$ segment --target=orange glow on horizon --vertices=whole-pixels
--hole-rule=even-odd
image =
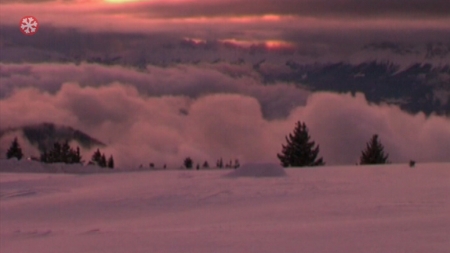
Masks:
[[[229,39],[220,40],[222,43],[236,46],[244,48],[258,47],[262,47],[268,49],[266,50],[283,51],[287,50],[290,51],[294,51],[295,49],[295,45],[289,42],[280,40],[261,40],[263,41],[257,40],[258,41],[252,40],[245,40]]]
[[[103,0],[108,3],[112,3],[116,4],[125,3],[138,2],[147,1],[145,0]]]
[[[281,48],[294,48],[294,45],[291,43],[285,41],[275,40],[268,40],[270,41],[266,41],[265,44],[268,48],[272,48],[276,49]]]
[[[226,44],[237,45],[235,46],[245,47],[249,47],[253,45],[258,43],[259,42],[251,41],[242,40],[232,39],[224,39],[219,41]]]
[[[263,21],[264,20],[271,21],[278,21],[282,19],[282,16],[278,15],[266,15],[262,16]]]

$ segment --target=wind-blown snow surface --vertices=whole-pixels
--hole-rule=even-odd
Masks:
[[[286,176],[286,173],[284,169],[281,165],[277,164],[267,163],[250,163],[242,166],[231,172],[226,175],[228,177],[281,177]]]
[[[137,252],[196,252],[335,252],[375,252],[392,253],[407,252],[448,253],[450,248],[450,164],[418,164],[414,169],[406,165],[333,167],[324,167],[312,169],[288,169],[286,177],[266,177],[262,178],[244,177],[232,178],[224,176],[230,171],[150,171],[92,174],[0,173],[1,204],[0,209],[0,252],[7,253]]]

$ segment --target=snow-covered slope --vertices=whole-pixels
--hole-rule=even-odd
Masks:
[[[406,165],[333,167],[325,167],[310,169],[288,169],[286,177],[224,177],[229,171],[155,171],[93,174],[0,173],[0,253],[29,253],[132,252],[136,253],[177,252],[321,252],[348,253],[353,252],[378,253],[421,252],[444,253],[450,249],[450,164],[419,164],[413,169]]]
[[[228,177],[281,177],[286,176],[286,173],[284,169],[281,165],[277,164],[267,163],[250,163],[242,166],[231,172],[226,175]]]
[[[98,166],[90,165],[74,164],[54,163],[48,164],[37,161],[23,159],[19,161],[16,159],[0,159],[0,172],[18,172],[25,173],[29,172],[38,173],[70,173],[74,174],[97,173],[101,173],[116,172],[120,169],[111,170],[106,168],[102,168]]]

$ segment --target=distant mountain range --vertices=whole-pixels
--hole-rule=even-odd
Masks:
[[[425,59],[442,58],[446,57],[446,56],[450,55],[450,43],[436,42],[430,42],[420,46],[402,43],[396,43],[387,41],[385,42],[375,43],[371,43],[363,46],[363,50],[372,51],[388,51],[391,53],[399,55],[417,55],[424,54]]]
[[[89,149],[96,146],[105,146],[105,144],[98,140],[79,130],[75,129],[71,127],[58,125],[51,123],[43,123],[39,124],[27,125],[21,127],[5,129],[0,131],[0,138],[9,133],[19,131],[23,133],[23,135],[30,143],[41,151],[48,150],[52,147],[55,142],[74,141],[78,143],[84,148]]]
[[[264,83],[268,85],[280,82],[294,83],[302,87],[307,87],[313,91],[329,91],[343,93],[363,93],[371,103],[385,103],[398,105],[401,109],[411,113],[423,112],[427,115],[433,114],[450,116],[450,42],[430,42],[422,44],[412,44],[387,41],[366,44],[359,49],[355,49],[354,54],[363,56],[359,63],[346,61],[326,60],[326,57],[306,61],[295,59],[298,55],[294,53],[285,55],[263,53],[259,54],[241,53],[238,60],[232,60],[218,53],[216,60],[195,59],[188,56],[170,60],[164,63],[154,62],[149,58],[131,59],[125,55],[86,58],[81,60],[90,63],[95,63],[105,65],[121,65],[126,66],[130,64],[137,69],[145,69],[147,64],[164,66],[174,64],[196,65],[200,63],[217,64],[226,63],[240,65],[251,65],[260,76]],[[288,70],[278,71],[274,68],[263,68],[267,65],[278,66],[285,65]],[[281,58],[286,60],[278,61],[274,60],[274,55]],[[216,46],[208,50],[220,50]]]
[[[266,83],[273,83],[281,81],[293,83],[300,85],[305,86],[314,91],[330,91],[342,93],[364,93],[366,97],[370,102],[379,103],[384,102],[390,104],[397,104],[404,110],[413,113],[423,112],[428,115],[434,113],[434,114],[450,116],[450,65],[436,66],[429,64],[425,64],[417,63],[405,68],[390,62],[379,62],[375,61],[356,64],[342,62],[321,64],[304,64],[293,61],[287,61],[286,64],[289,68],[289,71],[281,73],[265,72],[256,68],[264,79]]]
[[[364,93],[369,102],[396,104],[406,111],[414,113],[436,114],[450,116],[450,42],[447,37],[437,40],[423,41],[386,39],[345,45],[341,43],[334,48],[308,47],[291,51],[274,51],[267,48],[247,49],[229,45],[218,40],[207,40],[199,42],[184,38],[166,38],[161,41],[157,40],[150,46],[154,38],[143,35],[124,35],[105,33],[86,34],[82,33],[68,33],[62,30],[48,30],[49,36],[42,36],[30,41],[16,31],[17,27],[0,26],[0,46],[2,46],[2,55],[0,62],[7,63],[21,63],[25,62],[40,63],[44,62],[61,63],[115,65],[133,68],[145,72],[148,65],[167,67],[174,65],[229,64],[242,65],[245,71],[251,65],[266,85],[282,82],[293,83],[302,87],[307,87],[313,91],[328,91],[344,93]],[[118,47],[122,42],[124,46]]]

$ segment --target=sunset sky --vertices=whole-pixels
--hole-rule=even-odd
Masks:
[[[397,1],[381,0],[356,1],[352,0],[244,0],[174,0],[122,1],[118,0],[102,1],[87,0],[69,1],[59,1],[46,0],[40,1],[26,0],[22,1],[6,0],[1,3],[2,25],[16,25],[22,16],[32,15],[38,18],[42,27],[63,28],[75,28],[85,31],[113,31],[126,33],[169,34],[179,37],[185,37],[203,40],[212,39],[234,41],[245,43],[270,42],[268,46],[281,46],[291,44],[298,46],[305,43],[303,35],[307,34],[310,40],[319,40],[329,36],[342,40],[351,34],[353,39],[368,40],[378,37],[382,34],[396,34],[397,39],[404,39],[412,33],[425,33],[427,37],[415,38],[419,40],[449,39],[450,25],[450,2],[445,0],[401,0]]]
[[[430,62],[438,66],[450,64],[450,53],[441,57],[427,58],[419,51],[431,43],[450,48],[450,1],[446,0],[159,0],[138,1],[53,0],[2,0],[0,4],[0,75],[0,129],[42,122],[51,122],[71,126],[86,132],[108,144],[106,152],[115,154],[119,165],[134,166],[140,163],[173,161],[176,166],[186,156],[213,162],[220,157],[239,158],[243,161],[276,161],[276,154],[297,120],[306,121],[313,137],[321,146],[321,153],[328,164],[354,164],[366,142],[375,133],[379,134],[394,162],[404,162],[414,158],[425,161],[449,161],[450,139],[450,119],[439,116],[411,115],[394,106],[370,104],[361,93],[354,96],[348,94],[316,93],[279,80],[268,86],[254,70],[281,73],[287,70],[286,61],[312,62],[358,62],[366,60],[388,60],[404,65],[420,62]],[[24,36],[19,29],[19,20],[30,14],[39,20],[39,30],[34,36]],[[109,66],[87,63],[85,59],[96,58],[109,59],[120,56],[125,65],[143,65],[146,71],[139,71],[123,66]],[[385,51],[364,50],[371,44],[391,42]],[[397,45],[415,53],[408,55],[393,53]],[[138,150],[131,155],[130,146]],[[417,146],[427,147],[418,151]],[[27,147],[30,153],[37,151]],[[131,157],[138,162],[127,161]]]
[[[401,0],[397,1],[379,0],[356,1],[352,0],[212,0],[171,0],[125,1],[63,0],[24,1],[5,0],[0,3],[2,36],[1,45],[11,45],[26,44],[30,47],[64,52],[63,54],[80,54],[86,50],[97,51],[105,50],[112,54],[117,51],[135,49],[150,51],[152,57],[174,58],[190,53],[185,50],[181,53],[166,49],[183,40],[192,47],[221,47],[248,50],[291,54],[295,52],[294,56],[323,57],[335,60],[359,60],[363,56],[355,54],[355,50],[371,43],[390,41],[409,45],[417,43],[444,42],[450,41],[450,2],[445,0]],[[38,19],[41,31],[31,39],[17,35],[17,25],[22,17],[32,15]],[[197,58],[204,59],[230,57],[230,52],[215,53],[202,52]],[[108,34],[107,44],[99,38],[86,40],[87,34],[92,37]],[[12,57],[3,55],[3,61]],[[164,56],[159,55],[164,50]]]

